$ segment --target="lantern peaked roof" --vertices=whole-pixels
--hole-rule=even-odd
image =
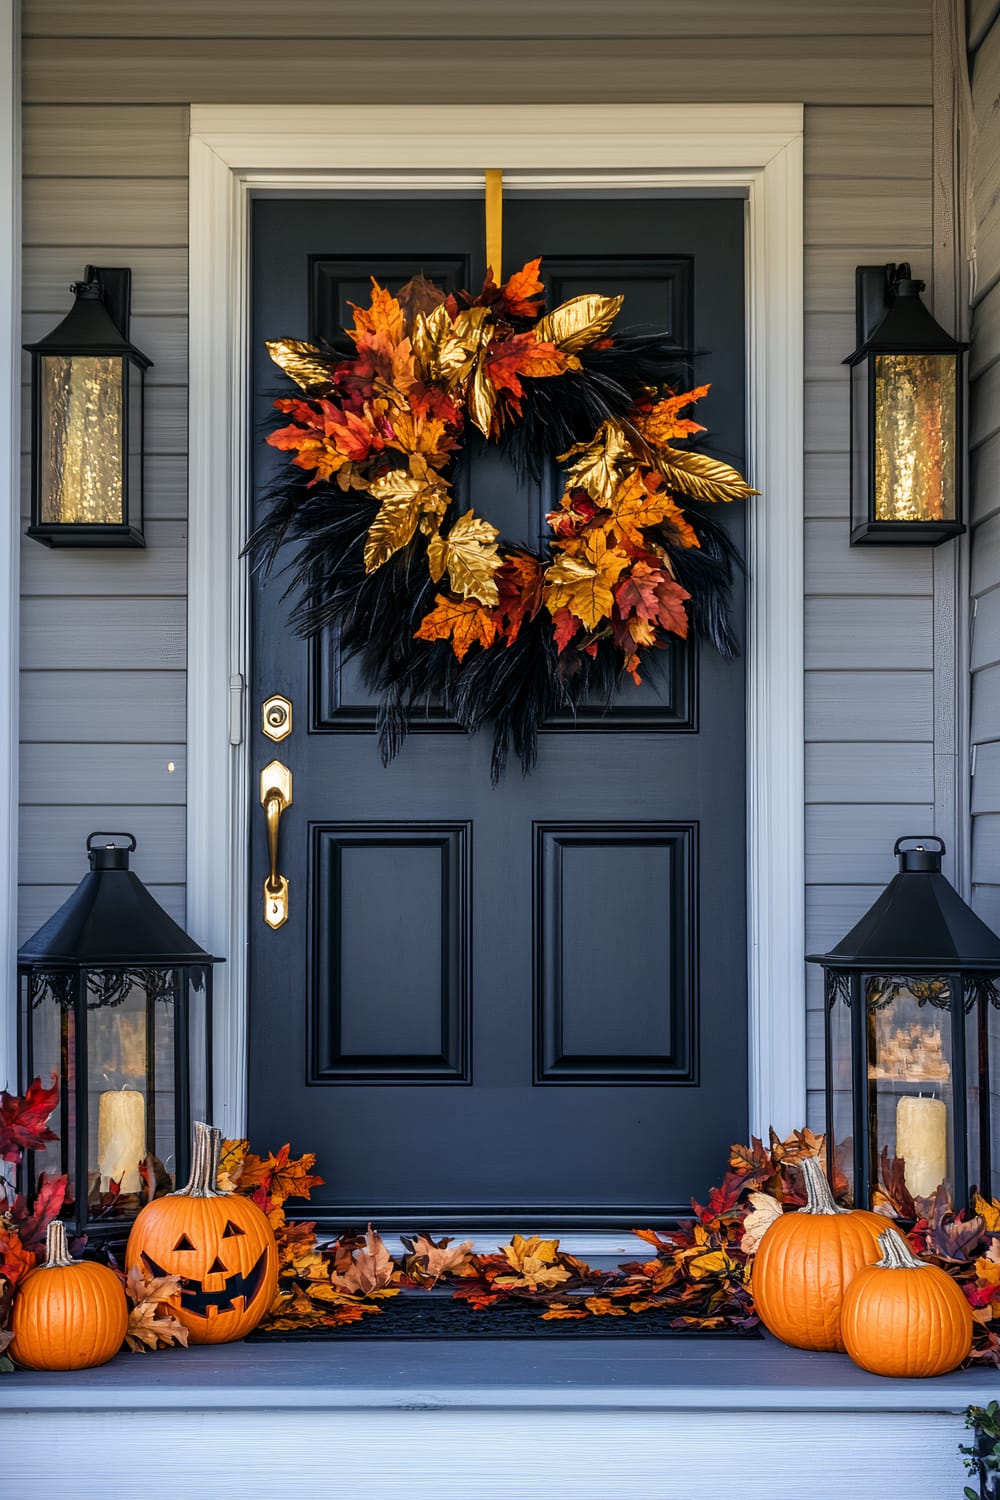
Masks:
[[[858,924],[829,953],[808,955],[808,960],[833,968],[904,974],[966,970],[1000,972],[1000,939],[970,908],[940,870],[945,847],[941,839],[912,837],[898,840],[894,850],[899,858],[899,871]],[[917,848],[901,849],[904,843],[916,844]]]
[[[38,342],[23,345],[27,352],[41,354],[61,354],[123,356],[128,355],[145,368],[149,368],[153,362],[129,338],[116,321],[105,297],[105,291],[93,268],[87,267],[87,279],[72,286],[75,299],[72,307],[60,323]]]
[[[137,844],[132,834],[130,848],[92,847],[93,834],[87,844],[91,868],[62,907],[19,948],[18,959],[21,965],[47,965],[85,969],[105,966],[198,965],[222,961],[209,955],[170,917],[129,867],[129,856]]]
[[[945,353],[967,350],[970,345],[954,338],[936,321],[919,296],[926,284],[910,276],[910,267],[904,263],[900,266],[885,268],[898,273],[889,283],[886,294],[886,310],[875,326],[862,339],[859,328],[859,345],[842,363],[853,365],[869,354],[882,352]],[[872,310],[865,306],[864,314]]]

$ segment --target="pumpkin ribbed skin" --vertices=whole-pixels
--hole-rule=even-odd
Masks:
[[[103,1364],[121,1350],[128,1324],[128,1307],[121,1282],[110,1268],[93,1262],[71,1261],[65,1253],[65,1229],[60,1222],[55,1236],[49,1226],[49,1263],[26,1272],[13,1302],[11,1354],[18,1363],[36,1370],[69,1371]],[[62,1243],[62,1259],[57,1248]]]
[[[836,1207],[819,1163],[814,1157],[803,1163],[809,1196],[806,1208],[775,1220],[764,1235],[751,1271],[751,1289],[758,1316],[771,1333],[792,1346],[818,1351],[844,1351],[841,1329],[841,1306],[845,1290],[862,1268],[875,1262],[879,1255],[878,1236],[887,1223],[881,1216],[861,1210],[843,1211]]]
[[[173,1274],[182,1278],[181,1292],[170,1301],[175,1316],[188,1330],[191,1344],[212,1344],[239,1339],[252,1332],[273,1303],[277,1289],[278,1261],[276,1240],[265,1213],[247,1197],[217,1191],[219,1132],[196,1124],[194,1157],[191,1179],[184,1189],[148,1203],[138,1214],[128,1240],[125,1257],[127,1270],[137,1265],[145,1275]]]
[[[972,1311],[958,1284],[941,1268],[915,1259],[904,1246],[890,1257],[860,1271],[845,1294],[842,1315],[842,1331],[846,1351],[859,1366],[878,1375],[905,1378],[929,1377],[951,1372],[969,1355],[973,1336]],[[900,1238],[891,1229],[883,1235],[883,1246],[890,1235],[896,1240]]]

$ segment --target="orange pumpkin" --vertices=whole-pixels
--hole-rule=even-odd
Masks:
[[[942,1269],[916,1258],[905,1241],[890,1227],[880,1235],[881,1260],[859,1272],[844,1297],[842,1323],[844,1343],[851,1360],[870,1372],[892,1377],[931,1377],[954,1370],[970,1353],[973,1334],[973,1319],[970,1306],[957,1282]]]
[[[271,1306],[277,1290],[277,1245],[266,1215],[247,1197],[217,1190],[220,1131],[199,1123],[194,1126],[193,1162],[190,1180],[183,1189],[148,1203],[138,1214],[126,1247],[126,1267],[139,1266],[147,1276],[177,1275],[181,1280],[179,1293],[171,1301],[180,1322],[188,1329],[191,1344],[227,1342],[250,1334]]]
[[[815,1156],[801,1162],[807,1190],[806,1207],[775,1219],[763,1236],[751,1273],[751,1287],[756,1309],[766,1328],[789,1345],[812,1350],[843,1350],[840,1322],[842,1300],[847,1287],[862,1267],[875,1263],[879,1254],[878,1237],[887,1222],[883,1217],[866,1211],[841,1209],[834,1201],[822,1166]]]
[[[68,1251],[64,1222],[57,1220],[48,1225],[45,1263],[26,1272],[13,1302],[11,1354],[18,1363],[37,1370],[74,1370],[104,1364],[121,1349],[128,1325],[128,1305],[120,1280],[110,1268],[95,1262],[73,1260]]]

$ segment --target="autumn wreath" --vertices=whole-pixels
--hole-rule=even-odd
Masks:
[[[545,313],[538,259],[498,286],[489,275],[480,293],[445,294],[421,275],[392,295],[375,281],[369,307],[357,307],[344,351],[285,339],[267,344],[272,358],[304,393],[274,403],[290,420],[266,441],[295,455],[270,497],[273,504],[249,546],[266,572],[286,539],[300,544],[290,571],[300,593],[292,623],[305,636],[336,627],[343,652],[359,656],[366,681],[380,696],[380,747],[386,762],[400,746],[411,713],[436,700],[470,733],[489,723],[494,732],[493,779],[501,775],[511,743],[526,771],[534,763],[539,726],[550,714],[596,698],[608,699],[625,672],[638,682],[651,654],[694,626],[726,657],[735,649],[726,609],[738,555],[708,507],[755,493],[734,468],[679,443],[706,429],[681,414],[709,389],[678,390],[688,368],[685,355],[664,332],[610,333],[624,298],[583,294]],[[538,475],[552,459],[564,466],[565,492],[547,519],[551,535],[545,553],[500,539],[497,529],[473,510],[454,516],[452,484],[464,451],[482,441],[497,444],[518,472]]]

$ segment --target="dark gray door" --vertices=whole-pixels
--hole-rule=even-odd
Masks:
[[[290,634],[280,580],[253,584],[253,737],[249,1127],[253,1142],[316,1149],[326,1182],[316,1212],[333,1222],[649,1224],[682,1209],[717,1176],[729,1142],[745,1136],[747,1104],[744,669],[694,645],[663,652],[660,678],[544,732],[537,769],[525,779],[516,766],[492,789],[487,737],[471,740],[432,711],[387,770],[376,755],[373,702],[332,640],[306,644]],[[508,270],[539,254],[554,301],[586,291],[626,294],[620,323],[668,326],[698,351],[694,379],[715,382],[697,415],[710,427],[709,451],[739,465],[744,455],[743,203],[733,200],[528,198],[505,203],[504,256]],[[263,349],[266,338],[335,338],[352,302],[367,302],[370,272],[394,289],[417,270],[451,286],[478,285],[484,260],[482,201],[409,199],[257,201],[253,216],[254,480],[259,496],[283,459],[264,446],[274,395],[288,393]],[[512,540],[542,538],[558,480],[518,485],[509,466],[485,451],[468,467],[459,513],[471,504]],[[276,753],[294,773],[294,801],[281,826],[281,866],[290,883],[290,920],[275,932],[261,921],[266,845],[255,775]],[[278,748],[260,734],[260,702],[278,692],[294,702],[295,730]],[[726,520],[740,539],[745,518],[734,507]],[[734,607],[742,637],[742,595]]]

